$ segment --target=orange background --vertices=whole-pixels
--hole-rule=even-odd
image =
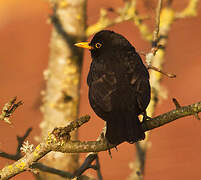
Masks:
[[[17,110],[12,118],[13,125],[9,126],[3,122],[0,122],[0,150],[10,153],[15,153],[17,144],[16,135],[22,135],[29,127],[33,127],[33,131],[28,139],[30,143],[37,144],[34,140],[34,136],[38,135],[40,132],[38,125],[42,118],[39,108],[41,103],[40,98],[40,93],[45,87],[45,83],[43,79],[43,70],[47,67],[49,48],[48,46],[51,33],[51,25],[46,24],[48,17],[51,12],[46,1],[42,0],[0,0],[0,81],[1,85],[0,92],[0,107],[12,97],[17,95],[19,99],[24,100],[24,105]],[[201,148],[201,124],[193,117],[187,117],[176,121],[157,129],[151,131],[150,139],[151,143],[147,156],[145,172],[145,180],[176,180],[201,179],[201,158],[200,154]],[[162,84],[168,92],[168,98],[164,100],[160,99],[160,103],[157,107],[155,115],[163,113],[175,108],[171,100],[175,96],[183,106],[200,101],[201,97],[201,85],[200,81],[201,73],[201,51],[200,47],[201,37],[201,6],[199,3],[199,13],[197,17],[180,20],[173,24],[168,41],[166,60],[164,69],[177,75],[177,79],[163,78]],[[113,160],[108,156],[107,152],[100,152],[101,167],[104,179],[114,179],[119,180],[126,179],[131,172],[128,166],[129,162],[134,161],[135,155],[133,145],[125,143],[119,146],[118,151],[112,150]],[[80,115],[90,114],[93,115],[91,121],[87,124],[80,128],[80,140],[95,140],[101,131],[103,125],[103,121],[99,120],[92,111],[88,104],[86,79],[90,61],[89,52],[86,51],[85,55],[82,80]],[[120,33],[129,39],[135,46],[138,51],[143,51],[147,52],[150,48],[149,44],[142,40],[137,28],[130,23],[126,22],[109,28]],[[99,7],[117,7],[123,4],[122,0],[105,1],[107,0],[97,1],[88,0],[88,24],[93,23],[99,18]],[[26,179],[34,179],[31,173],[25,172],[13,178],[17,180]],[[178,9],[185,7],[187,0],[174,2],[174,7]],[[13,162],[3,158],[0,158],[0,168]],[[141,9],[144,11],[153,12],[152,10]]]

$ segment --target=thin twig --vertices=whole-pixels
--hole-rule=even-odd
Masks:
[[[98,153],[96,152],[91,152],[93,153],[89,153],[86,158],[84,162],[82,164],[79,169],[77,169],[74,173],[74,177],[78,177],[79,176],[87,170],[87,169],[92,168],[94,167],[91,165],[94,160],[96,160],[96,166],[95,164],[96,169],[95,170],[97,171],[97,175],[98,179],[102,180],[101,179],[102,177],[100,169],[100,165],[98,157]],[[101,133],[97,139],[97,141],[100,141],[104,139],[104,135],[106,130],[106,126],[105,124],[104,128],[103,128]],[[111,155],[110,156],[111,158]]]
[[[18,160],[22,157],[21,152],[20,150],[23,144],[23,143],[27,137],[28,137],[32,130],[32,128],[29,128],[22,137],[18,136],[17,137],[18,145],[17,147],[16,154],[9,154],[5,152],[0,152],[0,157],[6,158],[8,159],[17,161]],[[72,174],[68,172],[63,171],[56,169],[46,166],[41,163],[35,163],[29,168],[34,168],[38,169],[42,171],[48,172],[59,175],[63,177],[70,178],[72,177]]]
[[[156,55],[160,54],[158,53],[156,54],[159,48],[159,37],[160,31],[159,33],[160,23],[160,17],[162,5],[162,0],[158,0],[158,4],[156,9],[155,24],[155,28],[153,32],[152,39],[152,47],[149,53],[146,54],[146,62],[149,70],[150,69],[154,69],[155,71],[157,70],[162,73],[164,74],[168,74],[167,73],[163,73],[163,71],[158,68],[154,68],[153,64],[152,66],[153,60],[154,59],[155,60],[154,63],[157,63]],[[144,167],[147,149],[148,139],[148,133],[146,134],[147,138],[144,141],[137,143],[136,148],[136,160],[135,162],[136,166],[133,174],[131,178],[132,179],[138,180],[142,180],[143,179],[144,171]],[[153,77],[154,77],[152,73],[150,73],[150,81],[152,88],[151,100],[149,105],[147,109],[149,116],[152,116],[155,106],[157,102],[158,94],[156,90],[158,87],[158,85],[156,89],[156,80],[154,84],[153,81]],[[159,50],[164,51],[164,47]],[[161,68],[160,66],[156,66],[156,67],[160,67]],[[160,63],[160,58],[159,61]],[[159,80],[158,78],[157,81]],[[154,86],[155,84],[155,88]]]
[[[153,32],[152,47],[150,53],[149,52],[146,56],[146,61],[148,65],[148,67],[151,66],[153,58],[158,50],[158,48],[159,44],[158,46],[159,34],[160,20],[160,16],[162,5],[162,0],[158,0],[158,4],[156,9],[155,24],[155,28]]]
[[[151,65],[150,64],[147,68],[147,69],[151,69],[156,71],[164,75],[165,75],[170,78],[174,78],[177,76],[175,74],[171,74],[166,72],[161,69],[158,68]]]
[[[68,141],[66,142],[62,140],[58,139],[55,138],[54,134],[50,133],[50,134],[43,142],[38,145],[32,153],[28,154],[27,154],[16,162],[10,165],[6,166],[2,169],[0,170],[0,174],[1,180],[4,180],[12,177],[26,170],[29,170],[30,166],[35,162],[36,162],[43,157],[48,153],[51,151],[54,151],[66,153],[70,153],[93,152],[98,152],[108,150],[108,148],[111,148],[115,147],[117,145],[111,145],[110,143],[109,147],[107,142],[103,140],[99,141],[90,141],[86,142],[74,141]],[[171,122],[182,117],[193,115],[196,113],[201,112],[201,101],[194,104],[186,106],[184,106],[177,110],[173,110],[169,112],[160,115],[148,121],[145,121],[142,123],[142,127],[144,131],[148,131],[152,129],[156,128]]]
[[[152,120],[144,121],[142,124],[142,128],[143,126],[144,131],[148,131],[157,127],[159,127],[175,120],[183,117],[191,115],[195,115],[197,113],[201,112],[201,100],[200,102],[190,105],[186,106],[182,106],[178,109],[173,110],[158,116],[153,118]]]
[[[155,28],[153,32],[153,44],[154,42],[153,47],[157,47],[157,44],[159,36],[158,37],[159,33],[160,19],[160,14],[162,6],[162,0],[158,0],[158,4],[156,10],[155,24]],[[154,50],[153,54],[157,53],[155,51]]]
[[[79,169],[77,169],[74,173],[73,178],[78,177],[79,177],[87,170],[91,168],[95,170],[96,170],[97,174],[97,176],[98,180],[102,180],[103,179],[102,176],[100,168],[100,165],[98,155],[97,153],[90,153],[86,158],[82,165],[81,165]],[[96,161],[95,165],[92,165],[92,164],[94,160]]]
[[[152,58],[153,58],[153,54],[152,53],[148,53],[146,54],[145,52],[141,51],[137,52],[141,55],[146,56],[146,58],[147,68],[148,70],[151,69],[156,71],[164,75],[165,75],[170,78],[176,78],[176,75],[174,74],[168,73],[164,71],[163,70],[156,67],[151,64],[148,64],[147,62],[151,62]],[[149,59],[151,60],[148,60]]]
[[[65,136],[76,128],[78,128],[89,120],[90,117],[87,115],[80,118],[79,121],[74,121],[68,124],[66,127],[62,128],[55,128],[52,133],[53,134],[58,138],[61,140],[65,140],[62,138]],[[29,128],[26,132],[22,137],[18,136],[17,137],[18,145],[17,149],[16,154],[9,154],[5,152],[0,152],[0,157],[3,157],[8,159],[17,161],[18,160],[22,157],[20,149],[22,146],[24,141],[29,135],[32,129],[33,128]],[[41,163],[34,163],[34,164],[29,167],[31,168],[35,168],[40,170],[43,171],[58,175],[62,177],[68,178],[72,178],[74,176],[70,173],[65,171],[63,171],[50,167],[46,166]]]
[[[75,171],[74,173],[74,177],[78,177],[82,174],[88,169],[92,167],[90,167],[92,163],[97,157],[97,153],[93,154],[95,153],[90,153],[92,154],[89,154],[83,163],[80,167],[80,168]]]
[[[32,130],[32,128],[28,128],[25,134],[23,135],[25,136],[19,137],[21,136],[17,136],[18,145],[16,153],[17,154],[21,155],[21,151],[20,150],[23,144],[23,143],[27,137],[28,137]]]
[[[197,15],[198,4],[199,0],[189,0],[188,4],[185,9],[182,10],[182,12],[177,12],[175,15],[176,18],[179,19],[189,17],[193,17]]]
[[[172,100],[176,107],[176,109],[177,109],[181,108],[181,106],[176,98],[173,98]],[[195,113],[194,115],[197,120],[200,120],[200,118],[198,114],[199,113]]]
[[[32,130],[32,128],[28,128],[28,129],[22,137],[18,136],[17,137],[18,144],[16,152],[16,154],[11,154],[4,152],[1,151],[0,153],[0,157],[3,157],[8,159],[17,161],[18,160],[22,157],[20,149],[22,147],[23,143],[27,137],[28,137]]]
[[[178,99],[174,98],[172,100],[176,108],[177,109],[181,108],[181,106],[177,100]]]
[[[17,98],[18,97],[13,97],[15,98],[12,98],[9,102],[5,104],[2,110],[2,113],[0,115],[0,120],[2,120],[6,122],[7,123],[11,124],[10,120],[9,120],[11,115],[12,115],[17,108],[23,104],[23,102],[21,101],[16,102]]]
[[[133,21],[137,27],[138,27],[141,34],[143,34],[143,37],[148,40],[150,41],[152,37],[152,34],[150,33],[148,28],[146,24],[141,22],[148,17],[146,16],[140,16],[136,10],[136,0],[129,0],[124,3],[124,6],[118,9],[112,9],[110,8],[109,10],[116,13],[117,15],[118,16],[113,19],[109,18],[108,15],[108,9],[101,9],[100,12],[100,16],[98,21],[94,24],[87,27],[86,31],[86,35],[87,37],[95,33],[111,26],[117,24],[127,21]]]
[[[65,178],[73,178],[73,175],[71,173],[64,171],[60,170],[50,167],[47,166],[42,164],[43,163],[34,163],[34,164],[30,166],[30,168],[37,169],[41,170],[41,171],[50,173],[58,175]]]
[[[97,176],[98,180],[103,180],[103,178],[101,172],[100,164],[98,155],[97,154],[96,161],[96,166],[97,168],[96,173],[97,171]]]

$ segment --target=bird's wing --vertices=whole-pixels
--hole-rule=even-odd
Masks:
[[[101,77],[96,80],[95,80],[90,84],[89,93],[91,100],[91,104],[92,106],[97,106],[102,109],[102,110],[106,112],[110,112],[112,109],[112,105],[111,98],[112,94],[116,89],[116,85],[117,81],[115,76],[113,75],[115,74],[103,74]],[[95,108],[97,107],[93,107]]]
[[[133,65],[131,61],[130,68],[132,69],[130,70],[132,75],[131,76],[130,84],[131,84],[134,90],[132,91],[135,93],[136,93],[138,107],[139,107],[141,111],[145,111],[146,108],[149,103],[150,99],[150,87],[149,78],[149,74],[146,67],[144,65],[141,60],[140,56],[136,53],[135,56],[136,59],[136,55],[139,60],[138,63],[137,63]]]
[[[140,80],[140,81],[137,86],[137,102],[139,107],[142,111],[146,111],[145,110],[149,103],[150,99],[150,87],[149,80],[147,79],[144,79]]]
[[[146,108],[149,103],[150,99],[150,88],[149,79],[143,76],[141,76],[141,78],[139,73],[138,76],[133,76],[132,80],[131,78],[131,83],[134,89],[134,91],[136,94],[137,101],[138,107],[139,107],[141,111],[145,111]]]

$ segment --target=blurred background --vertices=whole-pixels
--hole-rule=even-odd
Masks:
[[[30,143],[37,144],[33,138],[40,133],[39,124],[42,118],[39,108],[41,104],[41,91],[45,89],[45,82],[43,79],[43,71],[47,68],[49,49],[49,44],[52,25],[48,24],[48,18],[51,13],[51,9],[46,0],[0,0],[0,81],[1,85],[0,92],[0,108],[12,97],[16,96],[25,103],[14,114],[11,120],[14,123],[10,126],[4,122],[0,122],[0,150],[10,153],[15,153],[17,144],[16,135],[23,135],[29,127],[33,127],[33,131],[28,139]],[[188,117],[177,120],[162,127],[151,131],[150,138],[150,144],[147,156],[145,172],[145,180],[156,180],[201,179],[200,167],[201,165],[201,123],[193,117]],[[175,108],[172,102],[173,97],[177,98],[181,105],[185,105],[192,104],[201,100],[201,50],[200,46],[201,38],[201,5],[199,2],[198,12],[198,16],[193,18],[187,18],[179,20],[173,24],[168,41],[166,52],[164,71],[176,74],[178,78],[172,79],[163,76],[162,85],[164,90],[167,94],[167,99],[160,99],[155,114],[156,115],[169,111]],[[121,180],[127,178],[131,172],[129,167],[129,163],[134,161],[135,157],[135,149],[133,145],[124,143],[119,146],[118,151],[112,150],[113,159],[111,159],[106,151],[99,153],[103,178]],[[92,118],[89,123],[80,128],[79,135],[81,140],[96,140],[103,127],[104,122],[98,119],[90,107],[88,101],[86,79],[90,63],[90,55],[88,51],[85,51],[82,77],[81,92],[80,115],[91,114]],[[108,28],[125,36],[135,46],[137,50],[146,52],[150,49],[150,45],[143,40],[138,30],[132,23],[126,22]],[[88,24],[95,23],[99,16],[99,8],[119,7],[123,4],[123,0],[112,0],[108,2],[107,0],[98,1],[88,0]],[[181,1],[173,0],[173,7],[179,11],[183,9],[187,4],[188,0]],[[18,180],[29,178],[34,179],[31,173],[25,172],[12,178]],[[139,3],[139,10],[146,13],[147,12],[153,13],[156,6],[145,8],[143,3]],[[0,158],[0,168],[13,162],[3,158]],[[86,154],[83,153],[81,161],[83,161]],[[90,171],[86,173],[94,173]]]

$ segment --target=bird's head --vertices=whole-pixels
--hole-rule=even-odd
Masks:
[[[91,52],[92,57],[96,57],[108,54],[109,55],[115,54],[117,53],[121,53],[122,49],[124,51],[134,50],[135,51],[134,47],[130,44],[128,40],[121,35],[112,31],[107,30],[103,30],[95,34],[90,43],[88,42],[84,42],[76,43],[75,46],[89,49]]]

